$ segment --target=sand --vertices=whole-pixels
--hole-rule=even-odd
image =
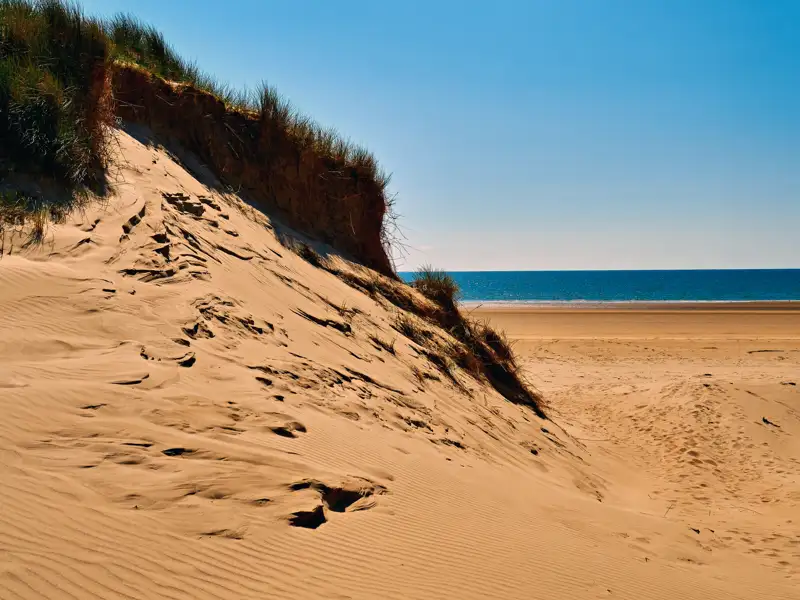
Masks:
[[[551,406],[550,413],[588,453],[596,475],[605,481],[604,503],[622,506],[638,514],[652,514],[677,527],[685,526],[688,535],[678,537],[645,529],[617,533],[651,560],[670,560],[698,566],[694,572],[733,582],[751,568],[756,580],[796,582],[800,571],[800,350],[800,303],[636,304],[519,307],[511,305],[473,308],[473,316],[486,319],[510,333],[529,377],[538,384]],[[785,597],[800,597],[800,591],[787,591]]]
[[[39,247],[5,233],[0,273],[0,598],[712,598],[800,598],[800,460],[798,409],[800,322],[797,311],[659,312],[477,311],[507,328],[517,342],[528,377],[547,395],[553,419],[544,421],[461,373],[452,382],[393,327],[397,309],[370,299],[295,255],[279,240],[292,233],[231,195],[219,194],[200,164],[183,165],[138,135],[119,134],[113,197],[50,229]]]

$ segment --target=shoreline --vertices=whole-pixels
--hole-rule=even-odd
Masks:
[[[704,311],[711,312],[800,312],[800,300],[718,301],[638,301],[632,300],[614,301],[477,301],[461,301],[460,306],[464,309],[470,311],[514,313],[547,312],[593,312],[597,311],[610,312],[622,311],[629,312],[643,311],[652,312]]]
[[[474,318],[491,322],[495,327],[506,332],[513,339],[572,338],[659,338],[690,339],[749,339],[800,340],[800,302],[696,303],[677,303],[614,303],[504,304],[463,305],[463,310]]]

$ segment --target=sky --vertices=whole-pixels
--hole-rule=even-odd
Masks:
[[[742,268],[800,268],[800,35],[800,2],[793,0],[590,0],[400,1],[136,0],[82,0],[86,12],[103,16],[127,10],[160,29],[178,52],[218,78],[237,87],[252,87],[264,80],[277,87],[298,109],[371,149],[391,177],[405,250],[396,254],[400,270],[411,270],[423,264],[451,270]]]

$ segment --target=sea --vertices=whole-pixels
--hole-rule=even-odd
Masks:
[[[800,269],[759,269],[731,270],[625,270],[603,271],[503,271],[451,272],[450,274],[461,287],[461,302],[516,303],[675,302],[741,302],[764,301],[800,301]],[[413,280],[414,273],[399,273],[407,281]]]

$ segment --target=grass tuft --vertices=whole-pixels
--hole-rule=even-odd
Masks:
[[[381,348],[390,354],[394,355],[396,354],[396,350],[395,346],[396,340],[387,341],[377,336],[371,336],[371,340],[377,347]]]
[[[499,332],[492,328],[485,322],[472,322],[472,334],[482,343],[489,347],[497,356],[501,360],[505,362],[516,366],[516,359],[512,344],[508,339],[504,332]]]
[[[88,187],[101,187],[104,183],[104,168],[107,156],[108,126],[112,120],[109,78],[109,44],[99,21],[85,17],[78,5],[58,0],[0,0],[0,185],[35,195],[22,180],[53,181],[77,193]],[[26,205],[47,212],[52,199],[42,197],[26,203],[12,202],[15,206]],[[2,219],[17,214],[6,200]],[[61,199],[62,208],[69,208],[70,201]]]
[[[393,326],[396,330],[410,340],[421,346],[425,346],[426,342],[431,338],[431,332],[425,329],[420,321],[415,317],[403,312],[398,312],[395,319]]]
[[[12,241],[17,236],[23,236],[25,245],[37,245],[44,241],[48,226],[50,222],[61,222],[71,208],[70,203],[50,203],[38,196],[33,196],[11,190],[0,193],[0,257],[4,252],[7,233]]]
[[[426,297],[446,310],[454,310],[460,295],[460,290],[458,285],[452,277],[445,271],[434,269],[429,266],[424,266],[417,271],[411,285]]]
[[[294,249],[297,255],[313,266],[320,268],[325,268],[325,262],[322,256],[314,249],[310,245],[301,242],[294,245],[293,249]]]

